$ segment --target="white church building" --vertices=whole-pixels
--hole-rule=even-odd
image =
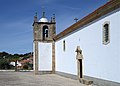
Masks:
[[[44,11],[42,17],[39,21],[37,18],[37,14],[34,18],[33,29],[34,39],[33,43],[34,61],[34,70],[36,74],[41,73],[54,73],[67,77],[75,79],[83,79],[93,81],[93,84],[95,84],[99,86],[120,86],[120,0],[111,0],[104,5],[77,22],[60,33],[56,35],[56,23],[54,14],[50,21],[48,21],[46,17]]]

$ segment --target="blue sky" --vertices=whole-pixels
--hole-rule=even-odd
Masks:
[[[56,29],[57,33],[59,33],[71,25],[75,23],[74,18],[78,18],[79,20],[87,15],[96,9],[104,4],[110,0],[0,0],[0,52],[5,51],[12,54],[17,53],[25,53],[32,52],[33,36],[33,29],[32,27],[33,19],[36,11],[38,13],[38,17],[40,20],[42,12],[42,7],[46,8],[45,9],[47,19],[50,20],[50,16],[51,18],[52,14],[56,14]]]

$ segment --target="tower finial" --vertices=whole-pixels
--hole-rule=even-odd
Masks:
[[[43,10],[43,14],[42,17],[45,18],[45,12]]]
[[[37,19],[37,13],[36,11],[34,18],[34,22],[35,22],[39,21]]]
[[[45,18],[45,9],[43,5],[42,8],[42,17]]]
[[[53,22],[55,22],[55,14],[53,14]]]
[[[51,16],[51,22],[53,22],[53,18]]]
[[[37,11],[35,14],[36,18],[37,16]]]

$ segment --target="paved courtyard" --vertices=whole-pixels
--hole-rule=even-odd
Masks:
[[[86,85],[80,84],[78,80],[75,80],[68,78],[63,77],[58,75],[52,74],[36,75],[35,76],[33,72],[0,72],[0,86],[84,86]]]

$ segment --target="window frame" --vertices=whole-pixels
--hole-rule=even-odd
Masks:
[[[104,22],[103,27],[102,25],[103,31],[103,44],[106,45],[110,43],[110,23],[111,22],[108,21]],[[107,38],[108,40],[106,42],[106,30],[105,25],[108,24],[108,28],[106,29],[108,29],[107,34],[108,34]]]
[[[66,49],[66,43],[64,39],[63,41],[63,50],[65,53]]]

